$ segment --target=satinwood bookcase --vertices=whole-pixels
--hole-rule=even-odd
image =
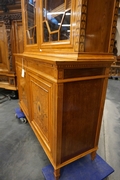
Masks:
[[[18,54],[15,55],[19,95],[19,101],[20,107],[25,114],[31,126],[50,161],[54,168],[55,180],[59,179],[60,173],[60,168],[88,154],[91,154],[91,158],[94,160],[98,147],[98,143],[104,105],[110,65],[114,61],[113,50],[116,29],[119,1],[117,0],[44,0],[36,1],[22,0],[22,14],[24,30],[24,53]]]

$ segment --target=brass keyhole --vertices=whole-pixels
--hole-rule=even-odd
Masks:
[[[37,111],[41,116],[41,105],[39,101],[37,104]]]
[[[40,109],[40,105],[38,105],[38,110],[40,113],[41,107]]]

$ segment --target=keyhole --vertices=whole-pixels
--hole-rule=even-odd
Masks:
[[[40,113],[40,105],[38,105],[38,109]]]

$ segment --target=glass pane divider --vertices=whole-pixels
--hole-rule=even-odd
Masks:
[[[37,26],[35,25],[32,27],[28,28],[28,31],[33,29]]]
[[[59,27],[59,32],[60,30],[65,17],[65,14],[63,14],[60,26]]]
[[[48,21],[46,20],[45,22],[48,29],[49,35],[51,31],[49,27]]]
[[[59,30],[55,30],[57,31],[50,31],[50,34],[54,34],[59,32]]]

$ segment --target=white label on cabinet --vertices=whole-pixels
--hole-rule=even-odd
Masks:
[[[21,75],[23,78],[25,74],[25,70],[23,68],[22,71]]]

